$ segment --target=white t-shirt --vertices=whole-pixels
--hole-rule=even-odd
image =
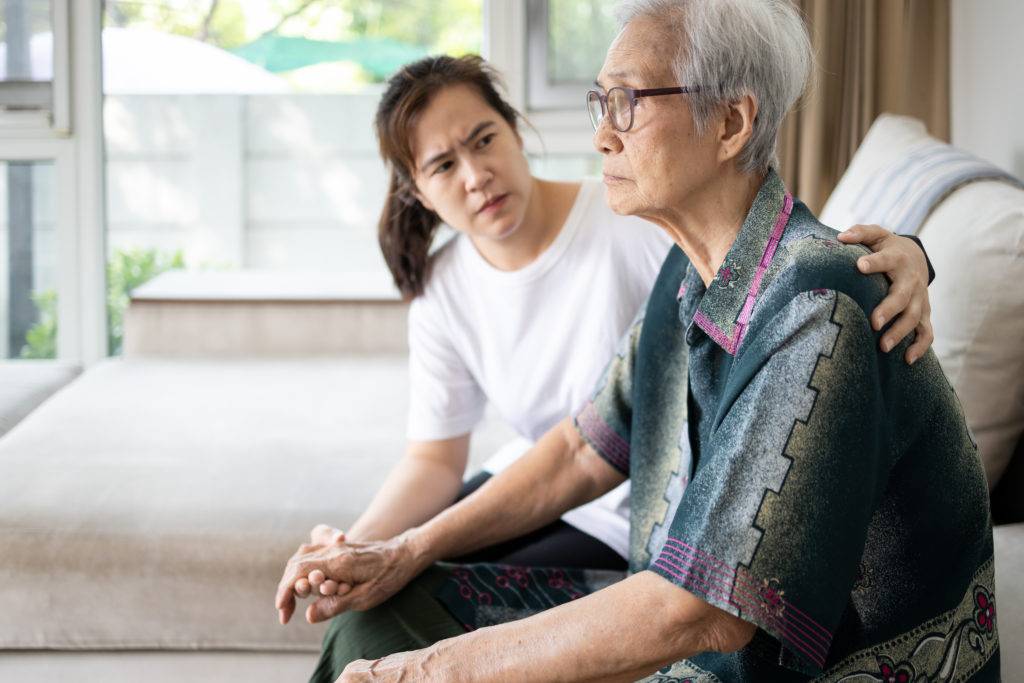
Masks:
[[[409,313],[410,376],[411,389],[408,438],[417,441],[447,439],[470,432],[482,418],[487,400],[524,440],[510,444],[486,462],[483,468],[495,474],[505,468],[551,427],[583,405],[614,352],[617,342],[646,300],[672,242],[661,229],[637,218],[617,216],[606,206],[600,181],[586,180],[560,232],[550,246],[528,266],[515,271],[501,271],[488,264],[467,237],[458,234],[438,252],[424,294],[414,300]],[[565,521],[608,545],[625,558],[628,554],[629,482],[562,517]]]

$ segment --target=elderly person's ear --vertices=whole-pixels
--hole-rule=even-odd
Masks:
[[[723,119],[721,124],[719,160],[723,162],[736,158],[753,135],[753,126],[759,109],[757,98],[752,94],[747,94],[738,100],[726,103],[723,107]]]

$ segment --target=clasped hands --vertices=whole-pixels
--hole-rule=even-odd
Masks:
[[[275,601],[281,623],[286,625],[296,609],[296,599],[313,596],[315,600],[306,608],[306,620],[311,623],[324,621],[348,610],[367,610],[379,604],[399,591],[429,565],[413,551],[412,530],[388,540],[363,543],[347,541],[343,532],[330,526],[320,524],[311,531],[310,543],[301,545],[288,562],[277,590]]]

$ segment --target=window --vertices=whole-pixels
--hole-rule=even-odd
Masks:
[[[0,0],[0,125],[19,129],[32,128],[54,129],[61,134],[66,134],[69,128],[69,104],[67,84],[68,77],[67,0]]]
[[[54,198],[52,192],[55,185],[54,163],[50,161],[0,161],[0,336],[5,358],[55,358],[57,354],[57,234]]]
[[[581,110],[584,106],[585,93],[592,85],[603,63],[606,51],[617,31],[613,13],[614,4],[603,0],[529,0],[527,10],[528,107],[530,111],[558,110],[563,109]]]
[[[371,123],[385,80],[402,64],[428,54],[479,52],[482,40],[483,0],[176,0],[106,0],[103,34],[108,263],[142,260],[159,264],[154,270],[177,265],[205,269],[311,270],[368,273],[391,286],[376,241],[376,220],[386,192],[386,181]]]

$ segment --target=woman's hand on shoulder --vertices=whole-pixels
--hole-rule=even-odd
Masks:
[[[870,319],[873,329],[880,330],[892,320],[892,324],[880,341],[880,348],[887,353],[912,332],[916,332],[916,337],[905,353],[904,359],[911,365],[926,352],[934,340],[928,291],[929,270],[926,257],[922,248],[912,240],[895,234],[877,225],[857,225],[839,234],[839,240],[847,244],[863,244],[875,252],[858,259],[858,268],[863,274],[884,273],[891,283],[888,295],[871,314]]]

